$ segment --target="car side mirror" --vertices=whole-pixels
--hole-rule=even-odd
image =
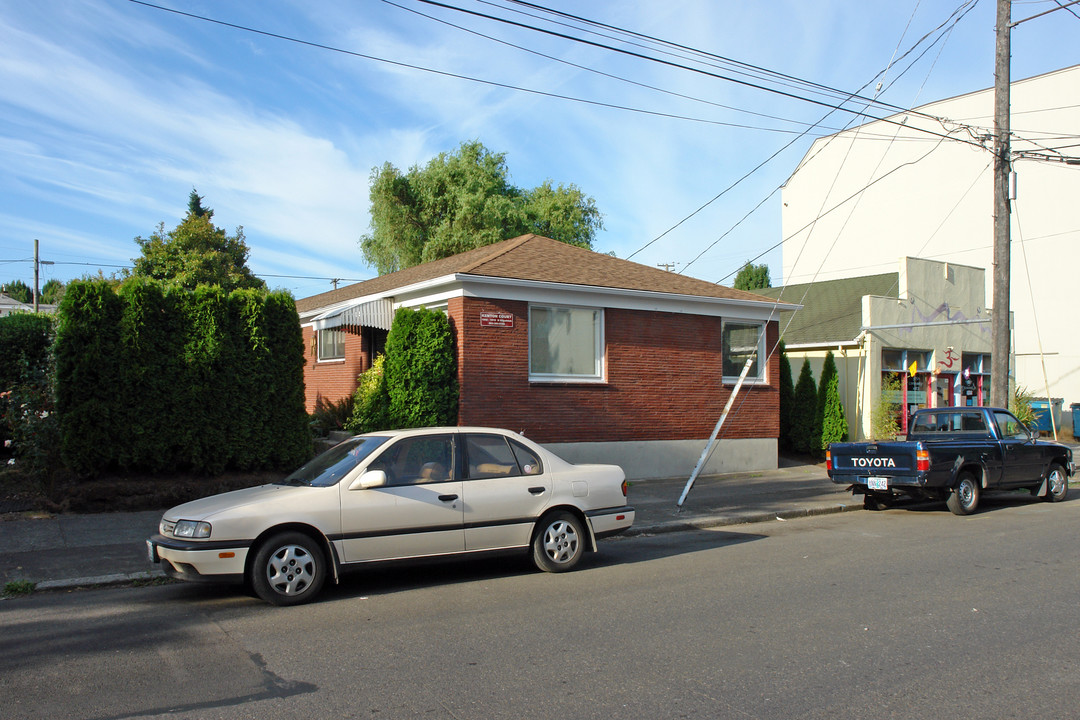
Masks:
[[[353,481],[348,488],[351,491],[356,490],[367,489],[385,486],[387,483],[386,473],[381,470],[369,470]]]

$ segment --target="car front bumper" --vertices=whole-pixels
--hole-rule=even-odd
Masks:
[[[166,576],[188,581],[218,582],[243,579],[250,543],[232,541],[216,542],[180,540],[156,534],[146,540],[148,559],[155,564],[160,563]]]

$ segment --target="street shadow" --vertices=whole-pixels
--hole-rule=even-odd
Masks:
[[[974,515],[1001,510],[1014,507],[1035,506],[1042,504],[1053,505],[1042,498],[1036,497],[1025,490],[990,492],[981,495]],[[924,513],[937,513],[952,514],[945,502],[941,501],[913,499],[900,499],[893,502],[885,512],[897,510]],[[1071,495],[1061,502],[1066,503],[1076,501],[1076,497]]]
[[[343,573],[339,585],[325,587],[316,602],[329,602],[354,599],[359,596],[388,595],[412,590],[543,574],[535,567],[526,551],[478,557],[462,557],[379,564]],[[612,538],[600,541],[598,553],[586,553],[572,573],[576,575],[611,567],[641,563],[753,541],[766,537],[755,533],[708,530],[687,530],[683,532]]]

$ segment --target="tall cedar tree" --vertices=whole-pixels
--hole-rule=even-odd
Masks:
[[[814,439],[812,450],[816,453],[823,452],[822,437],[823,420],[825,411],[826,395],[828,391],[828,384],[831,378],[837,375],[837,369],[832,351],[828,351],[824,360],[821,373],[817,386],[817,399],[814,417],[814,425],[813,429]]]
[[[786,352],[785,345],[782,340],[779,344],[780,365],[779,388],[779,445],[782,450],[789,451],[793,449],[791,433],[792,433],[792,417],[795,394],[790,362]]]
[[[424,167],[414,166],[405,174],[389,163],[371,171],[371,233],[360,238],[364,259],[376,268],[380,275],[442,258],[531,232],[590,249],[597,230],[602,229],[602,217],[593,200],[573,184],[553,186],[549,180],[531,191],[511,185],[504,154],[492,152],[476,141],[463,143],[455,153],[441,153]]]
[[[826,355],[818,388],[818,404],[815,419],[815,427],[818,452],[823,454],[831,442],[842,442],[846,437],[846,422],[843,408],[840,402],[838,374],[833,353],[829,351]]]
[[[828,449],[831,443],[847,441],[847,422],[843,406],[840,400],[838,375],[833,375],[827,386],[825,408],[822,424],[821,442],[823,450]]]
[[[200,285],[217,285],[227,292],[237,289],[266,289],[265,282],[255,276],[247,265],[249,250],[245,242],[242,227],[238,227],[234,236],[228,236],[224,230],[212,225],[213,210],[203,207],[201,197],[193,189],[189,198],[188,213],[176,228],[166,233],[163,222],[149,238],[136,237],[135,241],[142,251],[141,257],[133,259],[134,267],[129,275],[157,279],[191,290]]]
[[[813,452],[816,444],[813,427],[817,404],[817,391],[810,366],[809,361],[805,358],[795,388],[791,420],[792,426],[792,449],[797,453],[809,454]]]

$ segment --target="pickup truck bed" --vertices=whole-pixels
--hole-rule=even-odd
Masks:
[[[854,494],[863,495],[865,508],[880,509],[903,496],[945,501],[953,514],[968,515],[976,509],[981,494],[988,491],[1027,489],[1034,495],[1055,502],[1065,499],[1074,468],[1071,448],[1057,443],[1043,442],[1005,409],[979,407],[951,407],[916,411],[909,420],[910,432],[905,440],[886,442],[833,443],[827,454],[827,470],[834,483],[849,484]]]

